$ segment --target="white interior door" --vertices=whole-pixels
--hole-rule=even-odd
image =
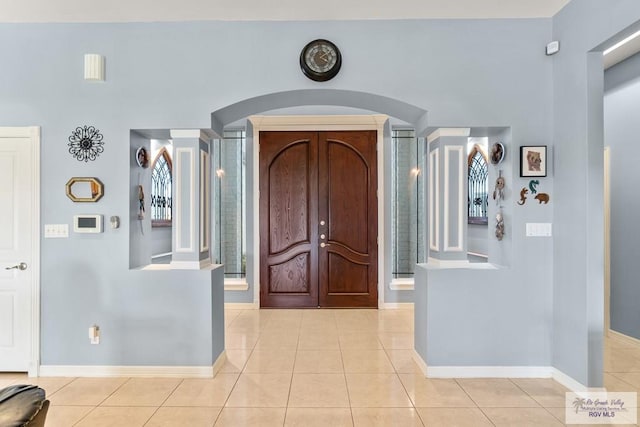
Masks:
[[[0,128],[0,371],[32,371],[37,353],[37,331],[34,332],[34,316],[38,316],[38,306],[34,301],[39,300],[37,293],[37,260],[38,240],[37,190],[36,172],[39,138],[37,128]]]

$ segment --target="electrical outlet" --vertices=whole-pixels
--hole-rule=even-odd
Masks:
[[[93,344],[99,344],[100,342],[100,330],[99,326],[95,325],[94,325],[89,328],[89,335],[90,343]]]

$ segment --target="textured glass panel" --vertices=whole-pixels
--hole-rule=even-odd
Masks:
[[[392,135],[392,272],[394,278],[413,277],[416,263],[424,262],[425,253],[424,240],[425,204],[424,191],[425,179],[424,168],[425,164],[424,147],[424,140],[416,138],[414,130],[393,130]]]
[[[151,217],[152,221],[171,221],[172,217],[172,178],[171,169],[166,150],[163,150],[156,160],[153,166],[151,181],[152,185],[151,192]]]
[[[486,160],[478,149],[470,160],[468,175],[468,217],[473,218],[487,220],[488,194],[488,166]]]
[[[245,154],[246,136],[243,130],[236,131],[225,131],[223,140],[215,140],[213,146],[212,173],[214,197],[214,216],[213,221],[214,233],[213,240],[215,263],[224,264],[225,277],[232,278],[241,278],[246,276],[246,223],[245,219],[246,203],[245,187],[246,183],[246,158]]]

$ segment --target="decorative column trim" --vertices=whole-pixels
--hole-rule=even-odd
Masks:
[[[195,196],[194,192],[195,186],[195,154],[193,148],[180,147],[175,149],[175,159],[174,164],[175,174],[178,178],[178,182],[182,182],[183,177],[182,164],[183,159],[186,155],[190,166],[189,177],[189,195],[184,195],[182,189],[182,185],[176,186],[176,200],[174,206],[180,207],[175,211],[176,245],[175,251],[183,253],[191,253],[195,252],[194,239],[195,241]],[[189,242],[188,246],[184,245],[185,238],[182,234],[182,226],[185,220],[189,222]],[[186,197],[189,197],[189,218],[184,219],[181,211],[184,205]]]
[[[450,195],[451,187],[450,178],[451,152],[457,153],[458,157],[458,171],[461,172],[464,164],[463,147],[459,146],[445,146],[444,149],[444,223],[444,251],[459,252],[463,250],[463,196],[464,191],[462,174],[458,173],[458,183],[457,212],[455,220],[457,228],[457,240],[452,247],[450,228]]]
[[[439,148],[436,148],[429,153],[429,169],[430,173],[429,186],[429,230],[430,250],[435,251],[439,251],[439,228],[440,224],[439,221],[440,217],[439,212],[440,207],[439,204],[440,197],[439,190]]]

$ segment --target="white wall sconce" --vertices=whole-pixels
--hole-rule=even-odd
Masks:
[[[88,81],[105,81],[105,75],[104,56],[97,54],[84,54],[84,79]]]

